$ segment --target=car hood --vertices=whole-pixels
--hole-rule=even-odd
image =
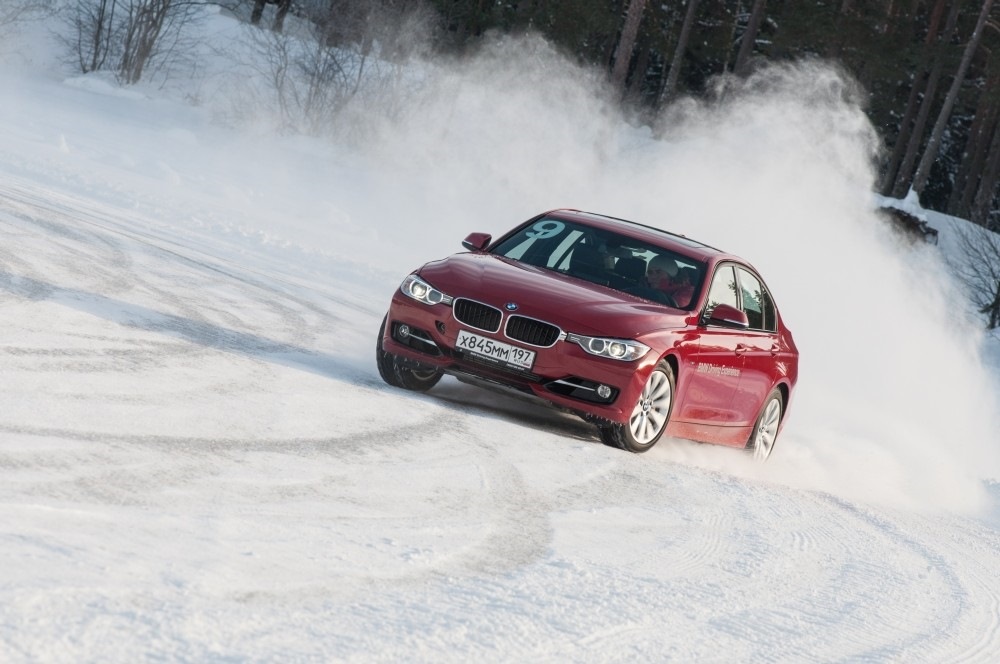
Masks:
[[[624,338],[633,338],[653,330],[683,327],[689,313],[549,270],[490,254],[480,253],[461,253],[427,264],[419,270],[419,275],[437,289],[452,297],[464,297],[491,305],[503,310],[509,302],[517,305],[516,314],[549,322],[568,332]]]

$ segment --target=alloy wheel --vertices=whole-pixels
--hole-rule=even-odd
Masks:
[[[672,396],[671,384],[667,375],[658,369],[652,372],[631,415],[629,425],[632,436],[636,442],[642,445],[650,444],[657,439],[666,424],[670,411]]]

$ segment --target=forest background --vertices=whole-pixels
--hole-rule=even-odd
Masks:
[[[1000,211],[996,206],[1000,156],[1000,26],[992,14],[992,0],[691,0],[684,2],[648,2],[644,0],[570,0],[543,2],[492,2],[469,0],[437,0],[434,4],[443,21],[445,43],[452,48],[465,48],[490,30],[514,31],[534,28],[585,62],[604,67],[629,102],[654,111],[680,95],[703,95],[717,92],[721,74],[744,74],[762,60],[792,60],[815,57],[839,62],[863,88],[869,116],[885,144],[879,162],[881,194],[902,198],[913,188],[925,207],[968,219],[994,229],[1000,227]]]
[[[683,112],[685,100],[725,96],[734,77],[745,77],[763,64],[814,58],[839,65],[879,135],[880,150],[874,156],[878,193],[971,221],[987,230],[1000,231],[1000,21],[993,0],[252,0],[3,0],[0,4],[0,35],[29,21],[48,21],[61,36],[69,65],[82,73],[107,72],[123,85],[166,84],[172,76],[189,78],[199,65],[200,46],[188,41],[189,26],[212,5],[246,20],[269,64],[260,79],[269,87],[270,108],[288,129],[310,134],[343,133],[348,113],[392,112],[391,104],[379,103],[378,89],[414,83],[408,64],[427,55],[458,58],[491,40],[534,33],[580,65],[584,74],[602,76],[610,101],[628,109],[635,122],[663,132],[671,113]],[[988,318],[990,328],[1000,327],[1000,243],[992,233],[969,239],[969,253],[981,252],[977,274],[971,279],[976,307]],[[261,90],[240,111],[246,118],[260,112]]]
[[[912,187],[926,207],[997,229],[1000,215],[995,206],[1000,163],[1000,25],[992,18],[992,1],[962,0],[694,0],[671,2],[585,0],[507,3],[439,0],[435,3],[444,18],[451,45],[461,48],[489,29],[516,30],[533,27],[586,62],[605,66],[630,100],[653,110],[679,95],[709,93],[719,74],[744,73],[757,61],[816,57],[837,61],[861,84],[868,99],[868,112],[886,147],[880,159],[881,193],[902,198]]]
[[[881,193],[902,198],[913,188],[925,207],[968,219],[994,230],[1000,226],[997,198],[1000,175],[1000,24],[992,14],[993,0],[692,0],[671,2],[635,0],[218,0],[4,0],[0,21],[7,25],[26,18],[61,14],[75,30],[65,38],[83,72],[101,69],[121,70],[123,82],[137,84],[144,74],[182,45],[182,29],[197,5],[216,4],[252,17],[255,3],[267,26],[282,29],[276,20],[282,9],[313,24],[330,47],[369,47],[381,39],[382,55],[407,56],[413,49],[397,47],[418,29],[438,52],[461,53],[494,34],[534,31],[582,63],[603,68],[626,102],[642,114],[653,114],[679,96],[718,94],[722,74],[745,74],[760,61],[791,60],[814,57],[837,62],[863,87],[868,113],[885,146],[879,160]]]

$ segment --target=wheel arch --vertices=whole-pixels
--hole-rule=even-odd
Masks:
[[[773,389],[778,389],[782,401],[781,405],[779,427],[783,430],[787,414],[791,392],[791,387],[786,381],[779,381]]]
[[[782,411],[781,415],[783,421],[789,401],[790,395],[790,388],[788,384],[782,381],[775,386],[778,389],[782,399]]]
[[[669,364],[674,373],[674,383],[676,383],[680,374],[681,364],[674,353],[666,353],[660,359]]]
[[[674,352],[667,352],[658,360],[656,364],[660,361],[666,361],[673,371],[674,376],[675,390],[680,379],[680,360]]]

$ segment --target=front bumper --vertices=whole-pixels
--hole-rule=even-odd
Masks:
[[[571,411],[589,420],[627,423],[642,388],[657,359],[652,351],[637,361],[627,362],[595,356],[586,352],[577,344],[566,341],[564,334],[549,347],[538,346],[505,336],[507,313],[498,329],[493,331],[461,322],[455,317],[452,305],[444,303],[429,305],[415,301],[397,291],[390,305],[382,343],[385,350],[420,365],[432,366],[460,378],[468,377],[534,396],[555,406]],[[460,330],[536,352],[531,369],[519,368],[459,349],[456,340]],[[611,393],[604,397],[600,386],[607,386]]]

